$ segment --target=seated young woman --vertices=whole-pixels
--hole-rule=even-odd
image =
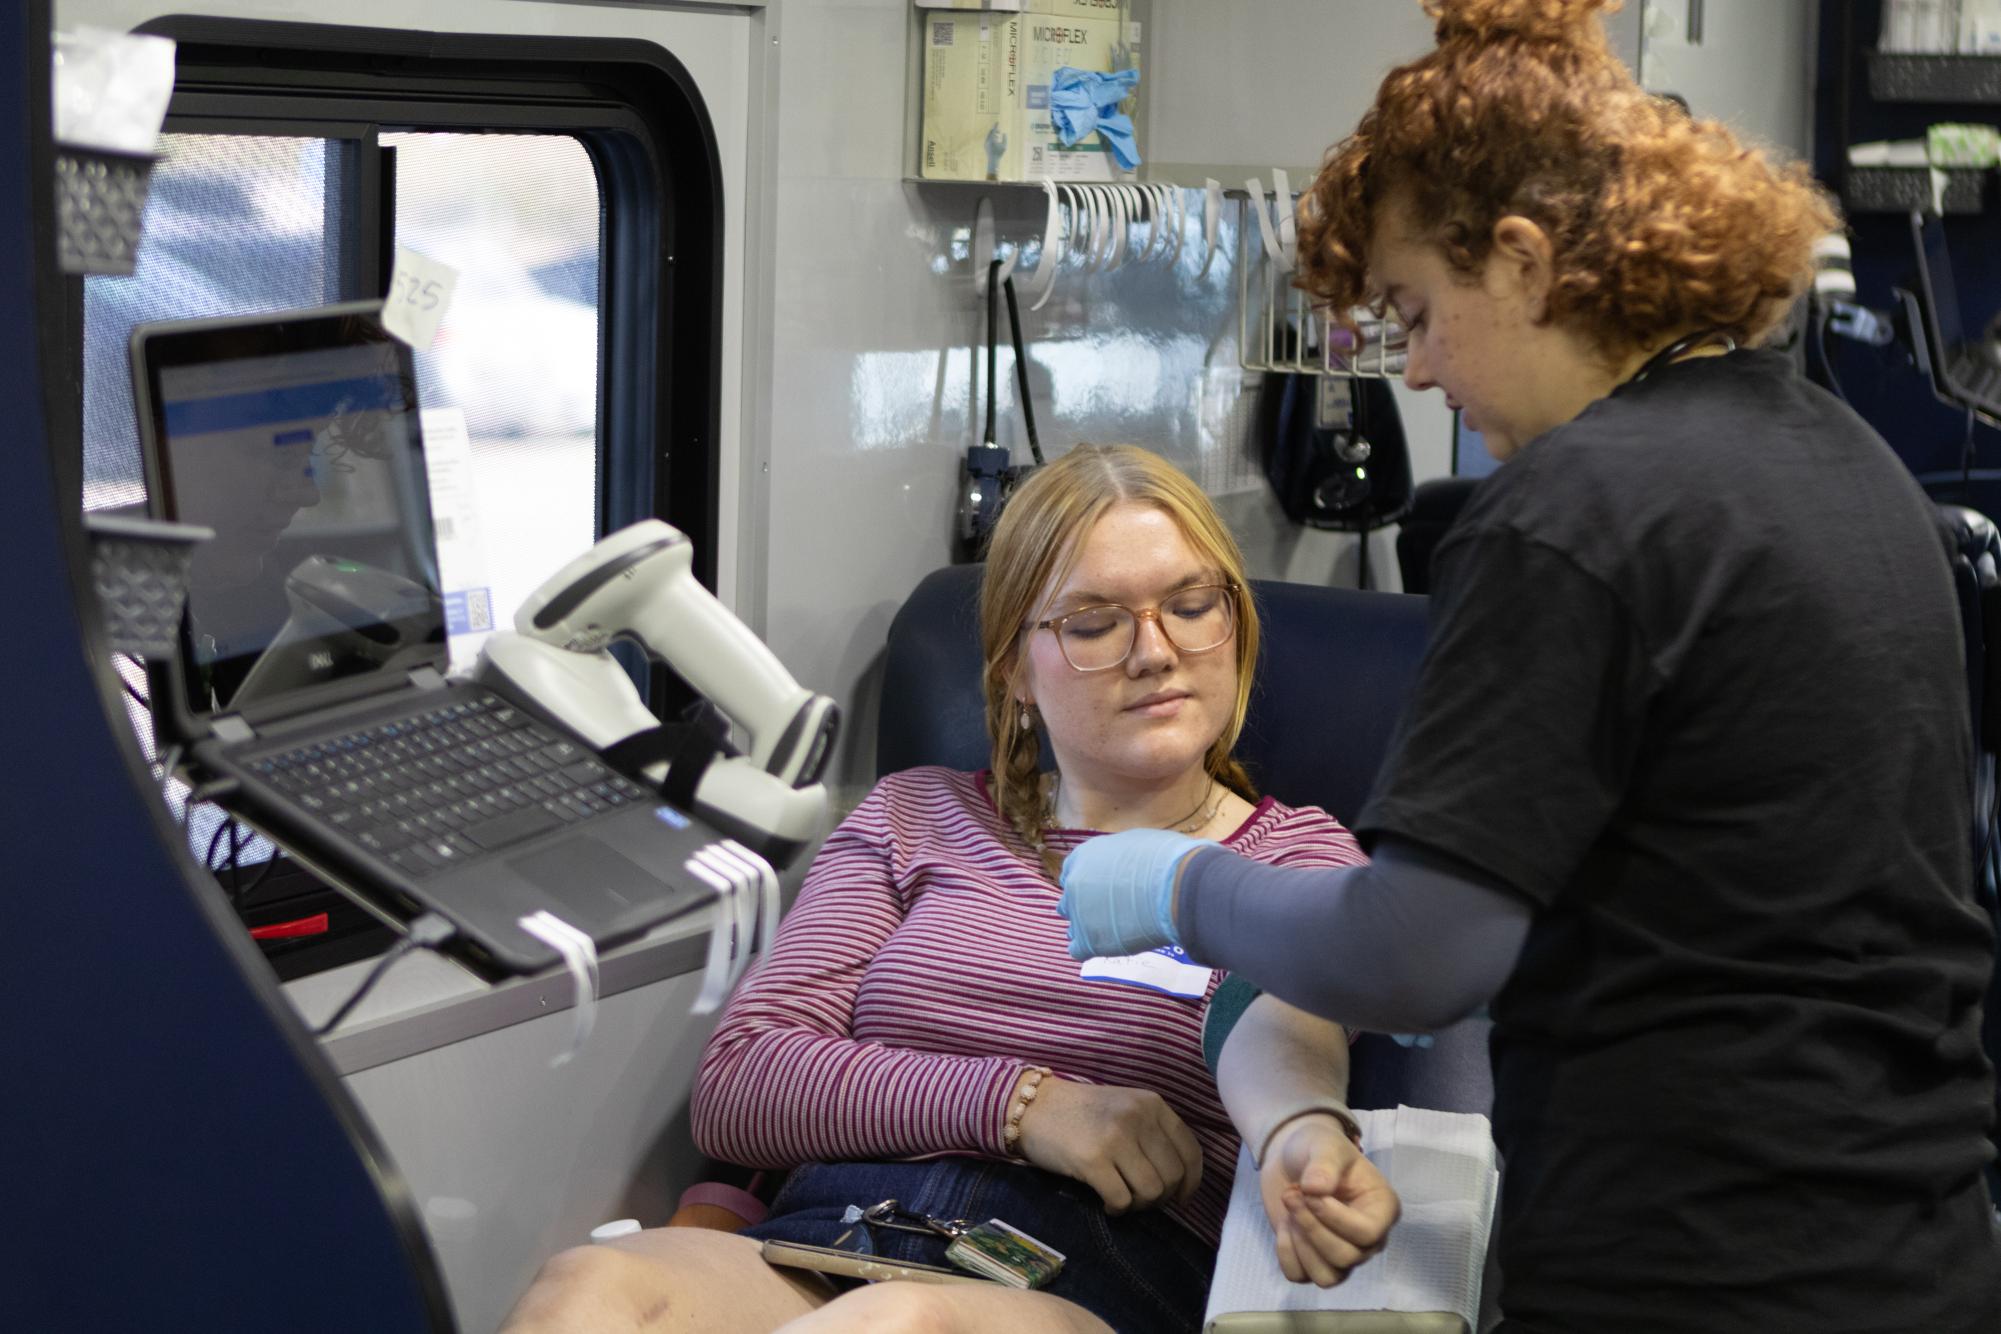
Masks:
[[[886,777],[824,843],[773,945],[729,1003],[698,1072],[692,1107],[696,1145],[721,1161],[790,1171],[766,1220],[737,1235],[663,1228],[555,1257],[519,1306],[509,1330],[1198,1329],[1241,1141],[1261,1155],[1261,1185],[1287,1275],[1330,1285],[1377,1248],[1397,1214],[1395,1196],[1349,1139],[1343,1029],[1260,995],[1234,1026],[1213,1075],[1203,1057],[1203,1022],[1220,977],[1183,959],[1074,962],[1053,874],[1066,852],[1095,833],[1153,826],[1211,839],[1269,864],[1320,868],[1365,860],[1354,838],[1325,812],[1258,798],[1231,754],[1249,699],[1259,634],[1238,548],[1204,494],[1168,462],[1138,448],[1081,446],[1033,475],[1008,503],[990,549],[979,599],[991,772],[914,769]],[[841,1294],[823,1278],[765,1265],[758,1244],[770,1237],[940,1264],[942,1238],[843,1222],[844,1212],[892,1199],[910,1213],[1015,1226],[1068,1257],[1046,1290],[888,1283]],[[1037,771],[1045,739],[1055,770]]]

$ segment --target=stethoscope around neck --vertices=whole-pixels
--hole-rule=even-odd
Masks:
[[[1720,344],[1725,354],[1736,351],[1738,345],[1734,337],[1721,330],[1712,328],[1694,332],[1674,341],[1651,356],[1624,383],[1624,388],[1639,384],[1655,371],[1703,347]]]

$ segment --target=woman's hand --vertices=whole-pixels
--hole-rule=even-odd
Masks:
[[[1019,1152],[1037,1167],[1084,1182],[1100,1195],[1109,1215],[1169,1201],[1187,1199],[1201,1182],[1202,1152],[1193,1132],[1156,1092],[1123,1086],[1099,1086],[1045,1077],[1020,1122]]]
[[[1323,1288],[1338,1285],[1352,1269],[1380,1250],[1400,1213],[1400,1201],[1376,1168],[1350,1139],[1341,1121],[1330,1113],[1306,1113],[1283,1124],[1266,1144],[1260,1176],[1262,1200],[1276,1237],[1276,1251],[1282,1271],[1291,1282],[1310,1281]]]

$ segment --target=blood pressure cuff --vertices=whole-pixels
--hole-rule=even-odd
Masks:
[[[1235,1027],[1254,1000],[1264,993],[1238,974],[1229,974],[1212,995],[1203,1021],[1202,1048],[1204,1061],[1213,1075],[1217,1072],[1222,1051]],[[1398,1046],[1423,1048],[1433,1045],[1430,1035],[1387,1034]],[[1349,1029],[1347,1035],[1351,1043],[1362,1034],[1357,1030]]]
[[[1221,1053],[1229,1035],[1260,991],[1239,975],[1231,974],[1224,979],[1212,994],[1205,1014],[1202,1038],[1203,1058],[1212,1075],[1216,1072]]]

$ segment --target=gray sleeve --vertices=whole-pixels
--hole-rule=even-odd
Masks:
[[[1302,870],[1265,865],[1216,848],[1198,851],[1182,869],[1175,906],[1176,929],[1189,956],[1239,976],[1302,1009],[1355,1027],[1398,1033],[1434,1031],[1474,1012],[1500,990],[1514,966],[1534,912],[1532,902],[1484,872],[1409,840],[1386,835],[1379,839],[1371,865]]]

